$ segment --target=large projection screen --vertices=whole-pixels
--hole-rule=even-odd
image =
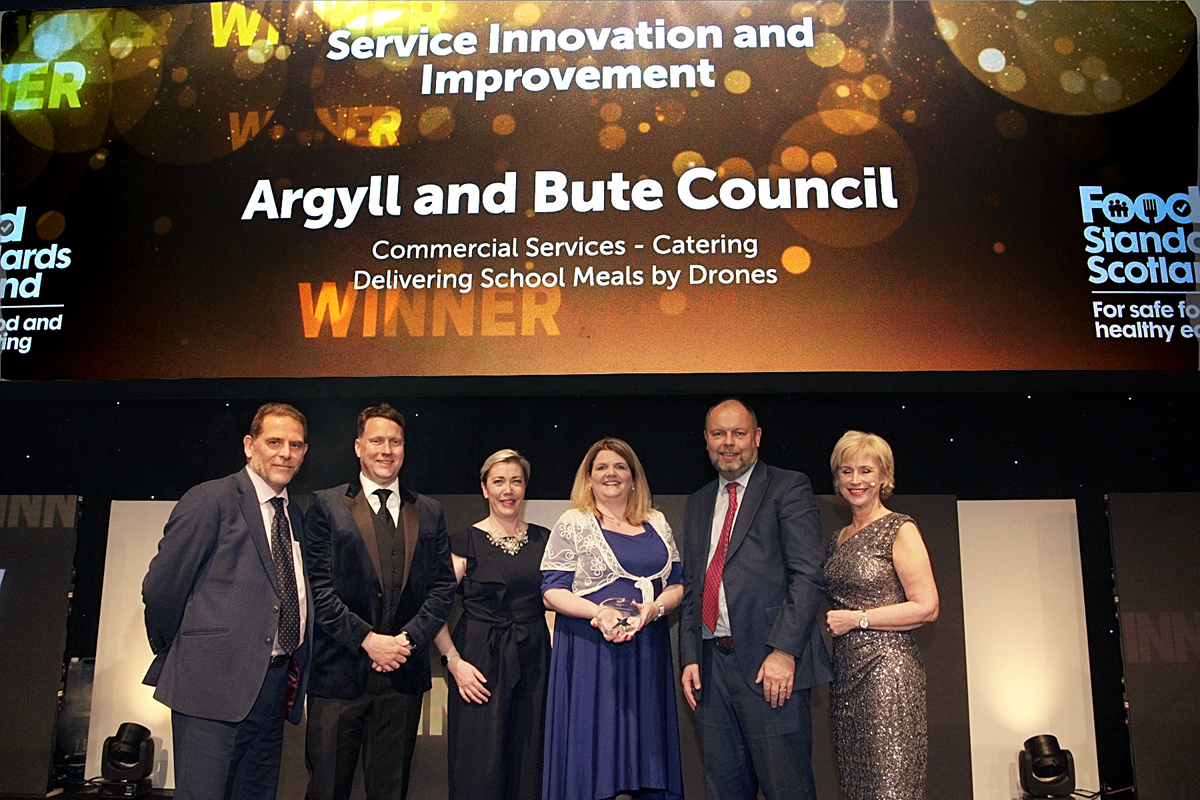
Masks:
[[[24,379],[285,376],[466,375],[726,372],[1196,369],[1200,301],[1195,293],[1198,234],[1196,20],[1185,3],[851,2],[440,2],[218,3],[5,14],[3,22],[3,377]]]

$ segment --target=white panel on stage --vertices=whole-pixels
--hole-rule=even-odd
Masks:
[[[141,595],[141,585],[175,501],[113,501],[111,507],[100,615],[86,762],[86,776],[100,776],[104,738],[115,734],[120,723],[128,721],[145,725],[152,733],[155,745],[155,767],[152,778],[155,787],[174,787],[169,754],[171,746],[170,710],[153,699],[153,687],[142,685],[141,681],[153,659],[146,633]]]
[[[524,517],[526,521],[551,529],[563,513],[570,508],[570,500],[528,500],[525,504]]]
[[[1099,783],[1077,522],[1074,500],[1027,500],[1019,501],[962,501],[958,504],[974,800],[1009,800],[1020,796],[1016,757],[1027,737],[1050,733],[1074,756],[1078,788],[1098,790]]]

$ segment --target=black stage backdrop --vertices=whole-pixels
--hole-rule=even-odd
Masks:
[[[1200,530],[1200,493],[1110,494],[1109,511],[1119,603],[1134,766],[1139,798],[1143,800],[1167,800],[1195,794],[1200,783],[1200,761],[1195,757],[1200,745],[1200,607],[1200,558],[1196,546],[1196,535]]]
[[[77,515],[80,509],[79,498],[71,495],[0,494],[0,677],[0,795],[44,796],[50,784],[50,761],[54,746],[57,696],[62,686],[63,653],[66,640],[66,624],[72,584],[72,563],[75,553]]]
[[[35,493],[50,484],[89,498],[88,511],[80,520],[75,608],[68,629],[67,656],[91,657],[95,650],[110,500],[117,499],[176,499],[195,483],[232,472],[244,463],[240,442],[256,406],[267,400],[291,401],[309,415],[311,448],[292,490],[299,495],[342,482],[356,467],[352,446],[355,414],[363,407],[388,399],[410,418],[404,481],[427,494],[474,494],[482,458],[499,447],[516,446],[533,460],[531,499],[564,498],[585,448],[605,434],[623,436],[639,451],[656,496],[689,494],[713,476],[700,438],[704,412],[727,391],[743,393],[760,415],[763,461],[809,473],[818,492],[828,489],[828,453],[846,428],[869,429],[889,439],[896,453],[898,490],[902,495],[953,494],[959,499],[1074,498],[1078,511],[1101,779],[1113,789],[1132,784],[1122,680],[1120,641],[1116,628],[1105,495],[1110,492],[1190,491],[1200,484],[1200,432],[1195,425],[1197,375],[1088,375],[756,376],[688,376],[449,380],[380,379],[238,380],[26,384],[0,383],[0,467],[9,493]]]

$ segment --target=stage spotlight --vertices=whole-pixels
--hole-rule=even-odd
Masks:
[[[1071,751],[1061,749],[1055,735],[1043,734],[1027,739],[1019,756],[1019,780],[1026,797],[1039,798],[1070,798],[1075,790],[1075,773]]]
[[[147,796],[151,788],[150,775],[153,769],[154,745],[147,728],[136,723],[126,722],[120,725],[116,735],[105,739],[101,772],[103,779],[98,792],[100,796],[135,798]]]

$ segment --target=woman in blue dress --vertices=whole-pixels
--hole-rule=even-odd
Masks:
[[[630,446],[620,439],[606,438],[592,445],[578,469],[571,495],[572,508],[562,515],[549,536],[542,562],[544,605],[557,612],[551,658],[546,718],[543,800],[603,800],[625,792],[636,798],[680,799],[683,791],[673,669],[667,616],[682,600],[682,573],[678,552],[663,514],[651,507],[651,496],[640,462]],[[599,605],[610,597],[632,600],[637,613],[618,625],[617,612]]]

